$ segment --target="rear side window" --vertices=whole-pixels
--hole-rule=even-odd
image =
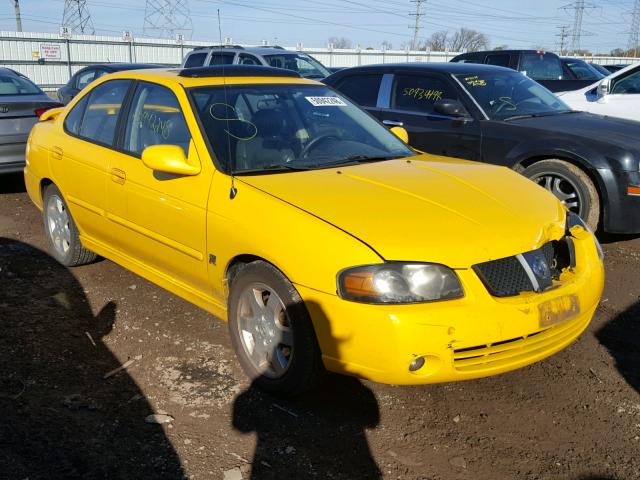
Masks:
[[[217,52],[213,52],[208,65],[229,65],[234,63],[235,54],[227,52],[228,53]]]
[[[495,54],[491,55],[488,55],[485,63],[492,65],[500,66],[505,67],[509,67],[510,63],[510,55],[506,54]]]
[[[74,135],[79,135],[80,126],[82,119],[88,100],[88,96],[85,96],[75,105],[66,117],[64,123],[65,130],[70,133]]]
[[[424,113],[434,113],[433,107],[435,102],[444,99],[459,100],[458,93],[452,85],[445,81],[436,77],[412,75],[397,75],[394,90],[392,97],[392,108],[402,110],[419,112]]]
[[[131,83],[129,80],[113,80],[104,83],[93,89],[89,95],[88,102],[80,125],[79,136],[98,143],[109,146],[113,146],[117,122],[122,105],[124,99]]]
[[[336,87],[339,91],[361,106],[368,107],[375,107],[377,104],[378,93],[382,78],[382,74],[373,74],[371,75],[357,75],[349,76],[340,81]]]
[[[553,54],[545,53],[523,53],[519,70],[524,73],[529,77],[535,80],[560,80],[563,76],[562,66],[559,58]]]
[[[171,90],[156,84],[148,83],[140,83],[133,98],[127,123],[123,145],[124,149],[136,155],[141,155],[144,149],[150,146],[162,144],[175,145],[181,147],[187,156],[191,137],[177,99]]]
[[[184,68],[198,67],[203,66],[207,55],[205,51],[200,53],[194,53],[189,55],[185,61]]]

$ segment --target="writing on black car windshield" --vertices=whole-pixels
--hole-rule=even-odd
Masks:
[[[517,72],[498,72],[474,75],[457,75],[457,78],[491,120],[505,120],[519,118],[551,115],[572,112],[571,108],[544,87],[527,77]]]
[[[216,157],[225,170],[238,173],[271,172],[314,169],[389,159],[414,155],[412,151],[392,133],[350,102],[324,86],[298,85],[271,85],[259,85],[195,88],[190,91],[205,133]]]

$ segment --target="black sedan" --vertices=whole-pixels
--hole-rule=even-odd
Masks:
[[[386,64],[345,69],[328,77],[324,82],[348,96],[388,126],[402,126],[408,131],[410,144],[415,148],[430,153],[503,165],[514,169],[551,191],[562,200],[569,209],[577,213],[594,228],[600,226],[603,230],[614,233],[640,233],[640,123],[574,111],[548,90],[522,74],[506,68],[486,65],[448,63],[444,64]]]
[[[117,63],[110,63],[106,64],[96,64],[85,67],[76,72],[66,84],[58,90],[57,95],[58,100],[65,105],[71,101],[78,93],[90,83],[95,80],[106,74],[120,71],[153,68],[162,68],[164,65],[153,64]]]

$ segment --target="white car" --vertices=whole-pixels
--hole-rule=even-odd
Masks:
[[[616,72],[593,84],[580,90],[557,93],[557,95],[574,110],[584,111],[604,115],[624,118],[632,120],[640,121],[640,64],[634,64]]]

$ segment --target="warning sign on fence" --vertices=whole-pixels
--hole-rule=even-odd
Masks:
[[[61,49],[59,44],[48,44],[40,43],[40,57],[44,59],[59,60],[61,59]]]

